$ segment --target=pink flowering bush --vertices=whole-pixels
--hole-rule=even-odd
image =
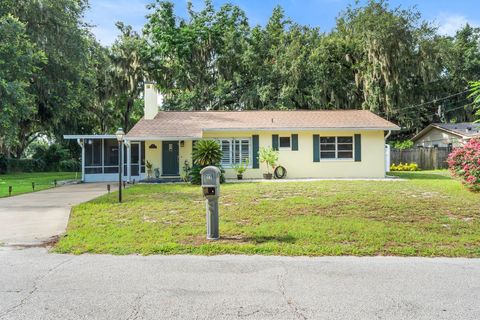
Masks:
[[[468,140],[470,141],[462,147],[455,148],[449,156],[447,160],[452,175],[461,179],[464,184],[472,191],[480,191],[480,138]]]

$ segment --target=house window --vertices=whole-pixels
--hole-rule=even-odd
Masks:
[[[290,149],[291,147],[291,140],[290,136],[287,136],[283,137],[279,137],[279,147],[281,148]]]
[[[221,165],[225,167],[230,167],[233,165],[248,162],[251,166],[251,156],[250,158],[251,150],[251,144],[250,139],[237,139],[219,139],[219,143],[220,143],[223,154],[221,161]]]
[[[349,136],[340,136],[336,137],[335,136],[331,137],[320,137],[320,159],[353,159],[353,137]]]

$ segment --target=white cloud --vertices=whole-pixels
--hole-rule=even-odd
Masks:
[[[455,35],[456,31],[460,29],[468,23],[472,26],[480,26],[476,21],[469,20],[466,16],[455,14],[441,14],[437,19],[439,26],[438,30],[440,34],[451,36]]]

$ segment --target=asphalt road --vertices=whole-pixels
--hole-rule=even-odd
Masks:
[[[205,257],[193,256],[132,256],[84,255],[79,256],[48,254],[41,248],[19,250],[6,247],[0,249],[0,319],[244,319],[480,319],[480,259],[447,259],[376,257],[367,258],[347,257],[326,257],[318,258],[296,257],[226,256]]]
[[[107,192],[106,183],[89,183],[85,184],[78,184],[68,185],[36,192],[19,195],[10,197],[0,198],[0,244],[13,246],[18,245],[36,245],[52,241],[59,235],[65,232],[71,210],[71,206],[88,201],[101,195]]]

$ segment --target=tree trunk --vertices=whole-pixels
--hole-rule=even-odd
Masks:
[[[132,98],[128,98],[127,100],[125,113],[124,114],[123,128],[125,132],[128,132],[130,128],[129,127],[130,124],[129,123],[130,114],[133,107],[133,100]]]

